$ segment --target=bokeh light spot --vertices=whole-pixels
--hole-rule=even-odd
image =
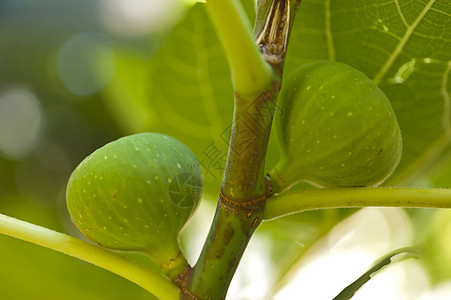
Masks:
[[[0,154],[7,159],[15,160],[19,160],[31,152],[35,147],[39,141],[42,135],[44,119],[42,107],[38,99],[29,91],[22,88],[9,91],[0,97]]]
[[[180,9],[182,4],[180,0],[130,0],[126,1],[120,0],[103,0],[101,8],[101,15],[104,25],[111,31],[117,34],[128,36],[133,36],[140,35],[161,30],[175,18]]]
[[[65,86],[74,94],[82,96],[94,94],[103,88],[113,77],[115,70],[114,54],[110,46],[111,40],[103,34],[91,32],[85,32],[73,36],[66,41],[59,51],[57,68],[60,77]]]

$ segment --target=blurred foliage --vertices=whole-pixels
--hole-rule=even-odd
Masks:
[[[65,184],[72,170],[87,155],[104,144],[121,136],[142,131],[156,131],[174,136],[189,146],[197,156],[203,167],[207,198],[216,199],[224,168],[233,108],[233,90],[225,56],[201,3],[189,10],[177,1],[165,1],[175,3],[166,19],[171,20],[153,27],[148,24],[137,31],[126,20],[110,14],[109,6],[120,6],[118,1],[62,1],[0,0],[0,103],[17,91],[29,93],[39,102],[43,129],[36,134],[37,140],[26,144],[24,156],[5,153],[0,140],[0,212],[61,231],[79,236],[67,216],[64,199]],[[451,56],[451,6],[448,0],[432,1],[425,3],[406,0],[401,1],[325,1],[303,0],[290,41],[286,65],[287,74],[305,62],[316,60],[338,60],[354,66],[376,81],[391,100],[402,129],[404,141],[404,154],[400,167],[388,184],[451,188],[450,129],[449,107]],[[0,299],[58,299],[63,292],[66,299],[152,299],[138,287],[112,274],[62,255],[0,235],[2,275],[0,279]],[[273,240],[270,251],[277,269],[276,284],[285,281],[291,267],[318,241],[355,210],[335,210],[299,214],[264,223],[258,231]],[[444,243],[441,229],[451,227],[447,211],[425,210],[408,210],[417,233],[416,243],[429,249],[423,261],[435,282],[451,278],[451,243]],[[268,171],[279,159],[277,137],[272,135],[267,164]],[[253,24],[255,16],[253,1],[241,0]],[[144,6],[149,15],[135,15],[145,19],[157,18],[148,7]],[[13,117],[26,125],[20,114]],[[0,128],[0,135],[11,128]],[[23,289],[23,280],[31,283]]]
[[[25,155],[16,157],[4,152],[0,145],[0,211],[5,214],[80,237],[79,233],[70,222],[65,205],[65,186],[71,172],[81,160],[100,146],[125,134],[110,113],[98,113],[108,111],[101,90],[81,95],[73,94],[61,78],[58,70],[59,54],[64,44],[76,35],[87,34],[91,37],[95,34],[119,48],[130,48],[130,59],[143,53],[149,57],[159,48],[167,29],[151,34],[147,33],[137,37],[117,36],[108,32],[99,20],[100,2],[92,1],[2,1],[0,3],[0,103],[16,91],[25,91],[38,100],[42,108],[43,128],[38,141],[30,146]],[[155,299],[151,295],[135,285],[111,273],[59,253],[1,235],[0,260],[2,268],[0,299],[20,299],[97,299]],[[79,76],[88,78],[88,83],[95,80],[93,71],[101,71],[92,59],[93,54],[85,50],[72,62],[91,68]],[[0,119],[0,126],[4,126],[0,132],[0,141],[6,137],[1,134],[17,133],[11,124],[6,124]],[[21,115],[15,115],[15,119],[25,122]],[[9,112],[22,112],[20,107]]]

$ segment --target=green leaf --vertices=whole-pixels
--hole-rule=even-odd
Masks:
[[[155,125],[157,118],[149,103],[149,92],[147,82],[149,78],[149,62],[150,58],[142,54],[130,53],[125,49],[115,49],[114,54],[116,70],[115,76],[110,85],[105,88],[103,94],[105,104],[118,125],[125,134],[147,131]]]
[[[151,62],[152,68],[150,94],[150,99],[152,108],[158,117],[158,121],[152,129],[175,137],[188,146],[196,155],[203,169],[203,174],[206,184],[210,183],[215,187],[210,189],[217,195],[218,187],[223,175],[227,150],[228,137],[227,131],[231,123],[233,106],[233,91],[230,78],[230,74],[222,48],[202,4],[196,4],[185,18],[173,31],[166,44],[158,55]]]
[[[418,258],[423,252],[415,248],[402,248],[394,251],[384,256],[376,262],[374,266],[372,267],[354,282],[348,286],[332,300],[346,300],[351,299],[360,288],[372,278],[375,274],[388,265],[395,261],[392,259],[397,258],[397,262],[410,258]]]
[[[448,1],[431,0],[427,1],[395,0],[390,1],[356,0],[328,0],[324,1],[304,0],[301,4],[287,54],[286,72],[290,72],[304,63],[314,60],[335,60],[347,63],[365,73],[378,84],[390,100],[397,116],[403,136],[404,148],[403,158],[397,171],[391,178],[390,184],[407,184],[441,157],[450,153],[445,151],[451,142],[451,75],[451,6]]]
[[[204,4],[198,3],[193,6],[179,24],[174,28],[161,50],[152,58],[119,48],[114,51],[117,70],[115,81],[105,90],[105,100],[122,129],[127,133],[146,131],[161,132],[175,137],[188,146],[196,155],[203,169],[205,184],[205,193],[213,197],[217,196],[224,171],[232,119],[234,97],[230,73],[222,47],[206,12]],[[241,1],[251,21],[255,18],[254,1]]]

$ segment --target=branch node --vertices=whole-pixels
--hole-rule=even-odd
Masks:
[[[267,197],[267,195],[266,194],[246,201],[236,201],[226,196],[221,189],[219,195],[221,205],[222,204],[229,208],[233,209],[240,208],[251,209],[259,206],[266,201]]]
[[[256,42],[260,49],[266,61],[272,65],[275,66],[279,65],[284,59],[286,54],[291,21],[291,7],[288,0],[274,0],[271,5],[265,19],[264,25],[260,33],[257,35]]]

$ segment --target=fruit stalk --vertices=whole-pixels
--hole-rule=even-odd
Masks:
[[[257,20],[255,36],[259,37],[257,43],[263,53],[257,55],[263,57],[272,71],[270,79],[264,86],[255,80],[240,85],[237,77],[234,78],[235,94],[235,106],[233,122],[230,138],[228,157],[215,217],[205,244],[198,261],[192,269],[178,278],[182,293],[181,299],[224,299],[235,271],[253,233],[261,223],[265,202],[272,192],[264,173],[264,166],[273,117],[276,110],[276,101],[281,84],[283,63],[290,30],[294,20],[294,13],[291,8],[295,8],[294,1],[298,4],[300,0],[273,0],[262,5],[263,12],[259,11]],[[220,22],[220,15],[225,13],[219,7],[230,8],[231,3],[237,4],[234,0],[224,1],[211,0],[206,2],[211,16],[221,36],[229,61],[233,60],[228,49],[233,49],[228,43],[241,46],[257,48],[255,44],[251,45],[246,44],[247,36],[242,44],[239,34],[230,39],[225,39],[223,32],[227,32],[227,22]],[[247,89],[253,93],[243,93],[242,86],[249,84],[257,89]],[[244,62],[236,68],[253,68],[252,64]],[[234,63],[231,63],[232,73],[235,77]],[[251,53],[245,49],[240,49],[246,53]]]
[[[269,220],[299,212],[321,209],[344,208],[377,207],[423,208],[451,208],[451,190],[447,189],[427,189],[386,187],[378,188],[370,187],[354,188],[328,188],[305,190],[300,190],[293,192],[288,191],[279,195],[275,195],[266,203],[265,208],[264,219]]]

